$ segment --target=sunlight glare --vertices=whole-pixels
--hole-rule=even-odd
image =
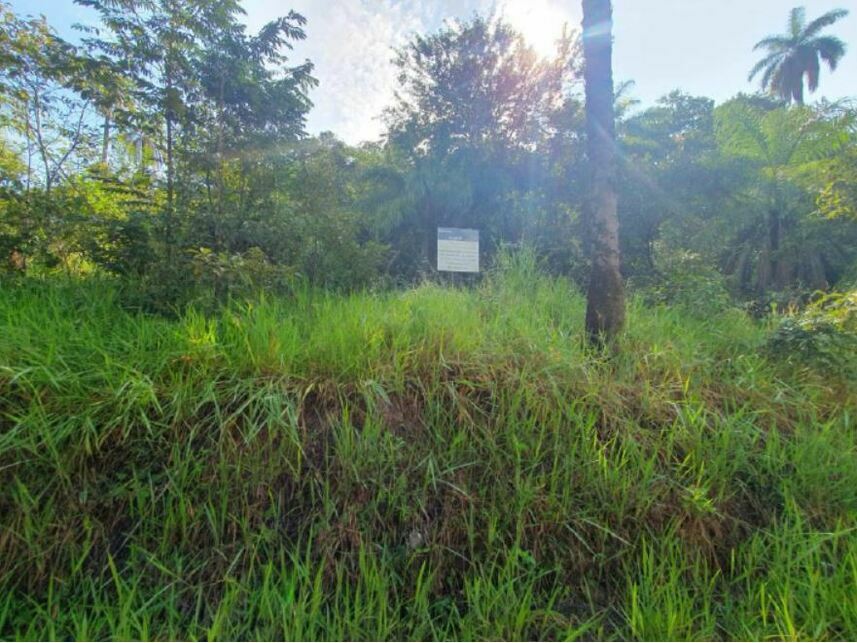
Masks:
[[[579,25],[579,17],[568,5],[569,3],[560,4],[554,0],[505,0],[498,4],[498,13],[523,35],[528,44],[532,46],[540,56],[551,57],[556,51],[556,43],[562,34],[563,26],[567,24],[569,30],[577,29]]]

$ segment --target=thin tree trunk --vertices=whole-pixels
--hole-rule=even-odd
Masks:
[[[590,341],[597,344],[613,339],[623,326],[625,314],[624,291],[620,268],[616,183],[614,97],[612,75],[612,8],[610,0],[583,0],[583,43],[585,63],[584,71],[586,102],[587,139],[590,173],[590,193],[587,200],[587,217],[591,231],[591,273],[587,297],[586,328]]]
[[[437,268],[437,217],[434,208],[432,192],[424,175],[422,180],[425,197],[422,204],[423,214],[424,240],[424,254],[427,267],[429,272]]]
[[[50,162],[47,147],[42,136],[41,113],[41,106],[40,95],[37,89],[33,91],[34,108],[33,106],[35,128],[34,131],[41,159],[44,167],[45,177],[45,192],[46,196],[50,196],[52,185],[52,174],[50,168]]]
[[[165,112],[166,134],[167,192],[166,196],[165,241],[167,253],[167,261],[171,266],[174,254],[173,250],[174,202],[175,191],[174,187],[173,120],[172,102],[174,98],[172,90],[172,80],[170,74],[169,67],[167,67],[167,76],[166,89],[167,103]]]
[[[106,166],[109,160],[110,142],[110,137],[111,121],[110,114],[106,112],[104,119],[102,139],[101,164]]]
[[[25,118],[27,159],[26,183],[25,192],[26,197],[29,198],[32,183],[33,173],[33,158],[32,129],[28,106],[25,110]]]
[[[825,291],[829,289],[830,285],[826,277],[822,258],[818,252],[813,252],[809,259],[806,272],[806,283],[814,290],[820,290]]]
[[[168,245],[172,243],[172,216],[174,205],[174,185],[173,162],[173,143],[172,118],[168,115],[166,121],[167,182],[167,224],[166,228]]]
[[[143,135],[142,130],[134,142],[135,158],[135,162],[137,166],[137,170],[141,172],[144,170],[144,152]]]
[[[225,235],[221,233],[221,226],[224,226],[224,213],[226,194],[226,174],[224,134],[226,120],[225,107],[225,77],[221,74],[219,81],[218,101],[216,106],[217,114],[217,129],[215,143],[215,155],[217,166],[214,178],[216,193],[216,203],[210,198],[210,218],[214,234],[213,238],[216,249],[232,250],[226,247]],[[239,211],[239,215],[244,214]]]
[[[766,247],[760,254],[758,265],[756,280],[756,291],[759,296],[763,296],[768,289],[772,279],[772,262],[769,248]]]
[[[745,292],[752,289],[752,266],[750,261],[751,251],[750,247],[745,247],[739,254],[735,262],[733,273],[736,277],[738,286],[741,291]]]
[[[770,279],[776,288],[780,288],[779,280],[780,272],[779,263],[780,259],[779,254],[781,242],[781,223],[778,209],[775,207],[768,212],[768,249],[769,271]]]

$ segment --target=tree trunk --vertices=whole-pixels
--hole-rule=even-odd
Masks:
[[[591,232],[591,273],[587,297],[586,328],[590,341],[597,344],[612,340],[623,327],[625,314],[624,290],[620,270],[616,183],[614,96],[612,74],[612,13],[611,0],[583,0],[583,44],[585,64],[584,70],[586,105],[587,148],[590,173],[590,191],[586,205],[586,213]]]
[[[47,150],[47,146],[42,135],[41,112],[41,104],[40,95],[37,89],[33,93],[33,110],[34,132],[36,139],[37,145],[44,169],[45,177],[45,192],[46,196],[50,196],[52,185],[52,176],[49,155]]]
[[[166,141],[166,205],[164,233],[168,264],[172,266],[174,253],[173,249],[175,184],[174,167],[174,143],[173,139],[174,133],[173,120],[174,116],[173,105],[175,98],[173,90],[171,67],[167,62],[166,69],[166,103],[165,107]]]
[[[781,223],[779,211],[775,206],[769,211],[768,218],[768,255],[770,280],[778,290],[781,286],[779,283],[780,271],[780,256],[779,256],[781,241]]]
[[[173,228],[174,188],[173,155],[173,136],[172,117],[168,110],[166,118],[166,146],[167,176],[166,213],[165,238],[169,259],[172,260]]]
[[[110,135],[111,121],[110,114],[106,113],[104,118],[102,138],[101,161],[101,165],[107,166],[109,160],[110,144]]]
[[[826,277],[824,266],[821,256],[818,252],[813,252],[808,260],[807,265],[805,279],[808,286],[815,290],[820,290],[825,291],[829,289],[830,285]]]
[[[761,253],[759,258],[756,281],[756,294],[761,297],[766,293],[772,280],[773,271],[770,250],[766,247]]]

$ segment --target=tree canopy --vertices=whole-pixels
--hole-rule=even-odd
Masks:
[[[435,33],[413,35],[394,55],[398,91],[384,114],[385,132],[382,142],[347,145],[330,133],[308,136],[305,125],[315,81],[311,62],[292,60],[292,45],[307,37],[305,17],[290,10],[252,34],[245,28],[242,6],[233,0],[79,1],[97,21],[75,44],[60,38],[44,19],[21,17],[2,5],[0,93],[3,137],[0,141],[0,251],[10,272],[105,274],[137,282],[135,300],[163,313],[203,295],[219,301],[257,282],[280,288],[301,278],[333,288],[354,288],[440,278],[435,269],[437,226],[479,228],[483,265],[490,267],[504,247],[531,247],[543,268],[585,287],[590,278],[589,252],[594,239],[587,208],[592,182],[583,86],[583,47],[578,31],[567,31],[550,57],[540,56],[503,18],[478,16],[448,23]],[[630,80],[614,87],[616,186],[621,276],[634,288],[677,295],[683,282],[705,283],[736,302],[833,287],[853,273],[857,191],[855,109],[849,102],[790,105],[795,94],[741,95],[722,104],[676,90],[644,109],[635,102]],[[794,44],[783,35],[762,41],[777,47],[768,80],[786,82],[790,50],[815,51],[820,61],[833,50],[824,31],[845,13],[836,10],[810,22],[796,9],[790,22]]]

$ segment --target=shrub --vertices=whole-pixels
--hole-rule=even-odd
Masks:
[[[715,269],[707,265],[695,254],[685,252],[670,255],[661,260],[657,277],[647,283],[631,281],[632,289],[636,286],[647,303],[679,306],[694,315],[703,317],[721,312],[731,307],[733,303],[722,274]]]
[[[294,270],[287,266],[271,263],[263,251],[257,247],[253,247],[242,253],[216,252],[208,248],[200,248],[190,251],[192,271],[196,284],[213,297],[215,303],[221,303],[230,297],[247,297],[260,290],[266,290],[278,293],[287,291],[295,275]]]
[[[801,363],[828,370],[837,371],[848,377],[857,375],[857,290],[845,293],[833,293],[825,295],[811,304],[800,313],[784,316],[766,343],[766,351],[790,363]]]

